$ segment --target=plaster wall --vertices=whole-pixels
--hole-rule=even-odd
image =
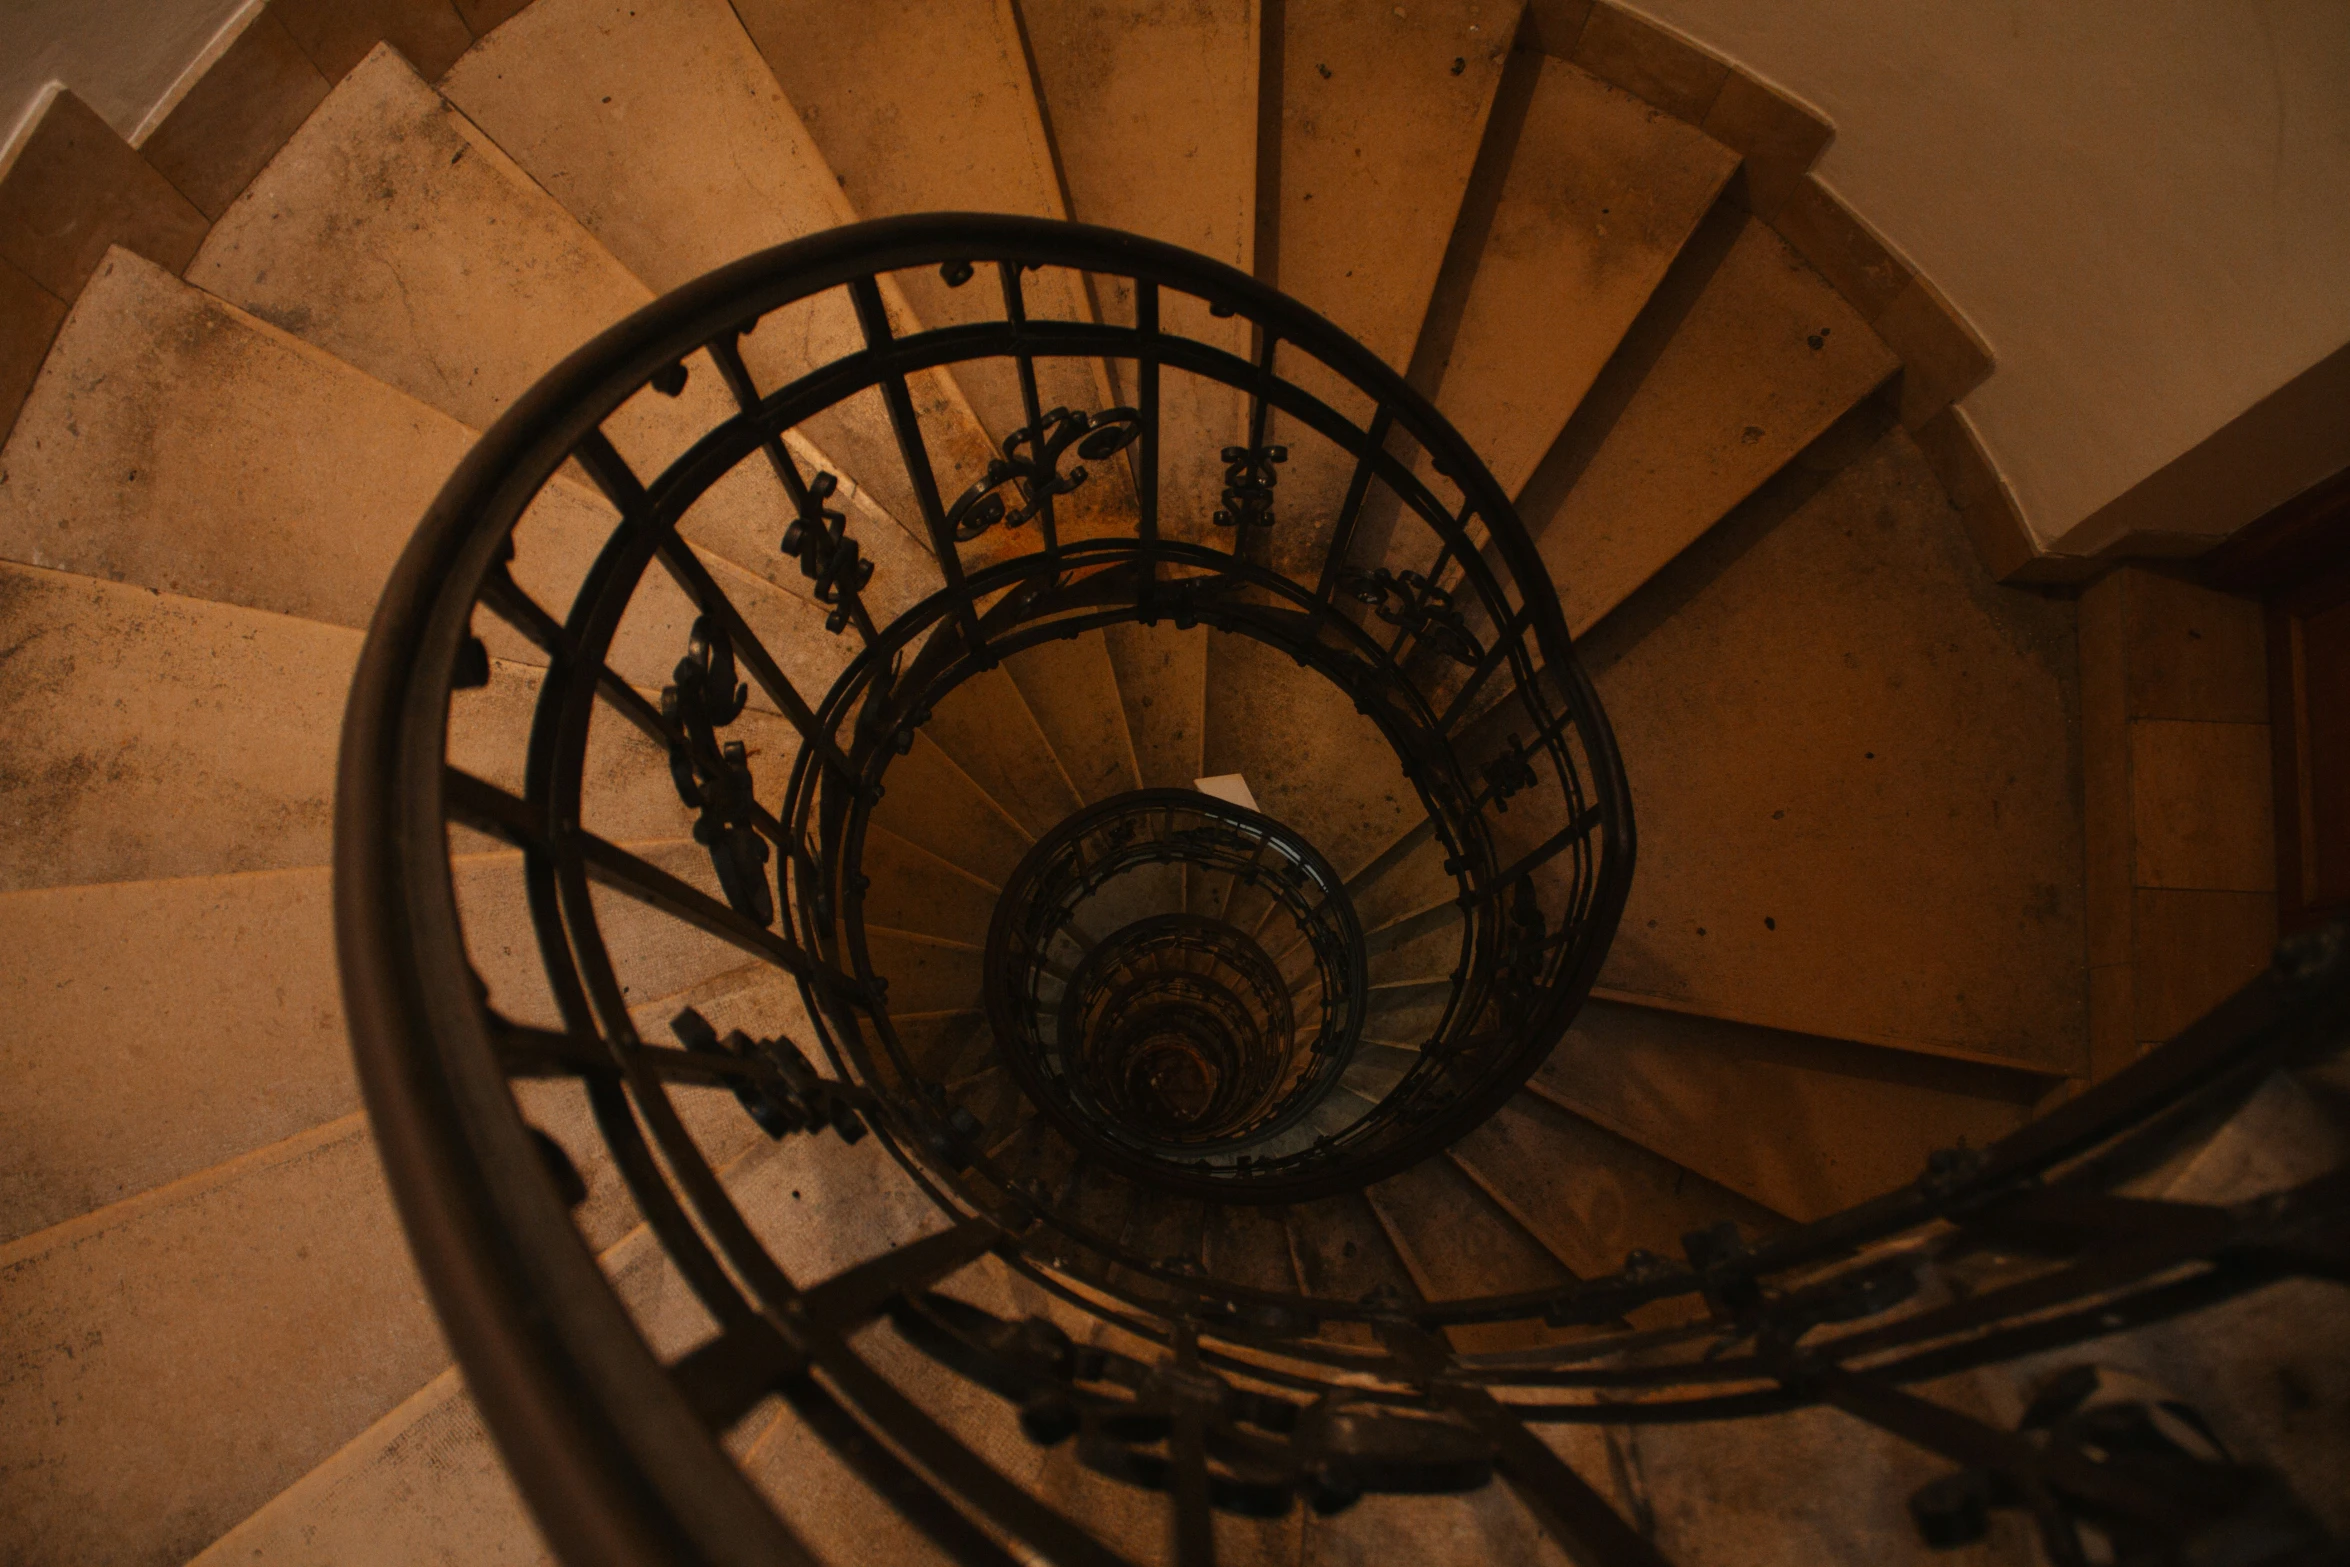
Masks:
[[[1993,349],[1997,370],[1962,403],[2043,548],[2350,340],[2350,6],[2339,0],[1633,0],[1634,7],[1818,108],[1837,130],[1817,175],[1954,302]],[[2214,519],[2210,531],[2227,532],[2263,507],[2244,517]]]
[[[10,148],[51,81],[63,82],[126,138],[136,141],[160,108],[168,108],[176,86],[191,66],[207,58],[226,27],[251,5],[251,0],[0,0],[0,148]]]

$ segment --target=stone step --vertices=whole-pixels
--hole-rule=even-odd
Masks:
[[[730,261],[858,219],[837,179],[725,0],[538,0],[476,45],[442,79],[439,90],[655,294],[666,293]],[[868,555],[887,560],[928,548],[923,521],[879,397],[869,392],[806,424],[800,431],[896,520],[906,537],[859,543]],[[779,312],[742,342],[743,355],[762,390],[772,390],[864,346],[846,291],[835,290]],[[948,375],[933,373],[913,380],[944,494],[953,497],[987,464],[989,443]],[[891,285],[886,292],[908,325],[911,319]]]
[[[367,1428],[447,1363],[447,1353],[415,1275],[362,1117],[353,1113],[194,1176],[0,1247],[6,1306],[0,1325],[0,1506],[11,1553],[26,1560],[180,1563]]]
[[[1104,628],[1104,641],[1114,673],[1142,788],[1190,788],[1198,777],[1208,776],[1204,763],[1205,710],[1209,632],[1179,630],[1169,620],[1150,625],[1127,621]]]
[[[1051,133],[1071,218],[1164,240],[1248,272],[1252,268],[1256,225],[1260,7],[1247,0],[1210,0],[1174,11],[1148,0],[1030,0],[1019,8],[1046,124]],[[1224,480],[1223,447],[1246,443],[1246,400],[1234,390],[1173,369],[1161,371],[1160,528],[1163,537],[1211,543]],[[1162,325],[1246,358],[1248,331],[1235,319],[1216,320],[1204,303],[1185,295],[1161,293]],[[1102,277],[1095,280],[1104,319],[1127,325],[1135,320],[1130,284]],[[1120,400],[1135,402],[1135,387],[1120,383]]]
[[[1041,838],[1081,806],[1082,800],[1070,771],[1049,741],[1012,675],[1001,665],[970,677],[940,700],[922,731],[1030,838]]]
[[[885,778],[885,795],[872,811],[873,821],[973,878],[999,889],[1034,838],[932,739],[928,726],[915,732],[909,753],[893,761]]]
[[[979,946],[950,943],[892,931],[868,929],[868,948],[874,972],[889,979],[889,1011],[914,1015],[975,1010],[981,1005],[983,954]]]
[[[1504,1210],[1579,1278],[1603,1277],[1622,1268],[1627,1252],[1640,1248],[1668,1258],[1681,1255],[1681,1236],[1728,1218],[1751,1238],[1786,1228],[1786,1218],[1537,1095],[1522,1092],[1448,1151],[1448,1156]]]
[[[921,0],[916,7],[846,13],[816,0],[746,0],[734,7],[858,213],[870,218],[917,212],[978,211],[1056,218],[1068,216],[1014,8],[991,0]],[[991,266],[958,289],[931,268],[897,275],[917,317],[934,328],[1003,316],[1001,281]],[[1131,529],[1132,492],[1122,464],[1098,464],[1088,485],[1055,503],[1064,538]],[[1028,423],[1010,361],[959,365],[956,378],[995,443]],[[1105,369],[1097,363],[1047,360],[1036,364],[1040,406],[1092,410],[1108,406],[1116,395]],[[1048,268],[1022,279],[1028,313],[1034,318],[1093,319],[1092,307],[1079,275]]]
[[[1492,136],[1510,135],[1509,156],[1489,213],[1476,214],[1485,228],[1456,322],[1442,323],[1447,339],[1431,395],[1476,451],[1508,495],[1518,494],[1737,165],[1737,155],[1692,127],[1558,58],[1537,54],[1518,66],[1531,76],[1521,99],[1496,108]],[[1422,339],[1421,354],[1438,346]]]
[[[457,1537],[466,1540],[466,1561],[538,1563],[546,1549],[455,1368],[444,1370],[380,1420],[212,1544],[195,1559],[196,1567],[300,1567],[433,1560]],[[884,1183],[865,1167],[871,1143],[852,1150],[829,1137],[794,1138],[778,1145],[755,1133],[750,1143],[718,1164],[734,1199],[787,1263],[815,1278],[921,1232],[902,1207],[861,1205]],[[602,1261],[623,1300],[666,1355],[680,1352],[694,1341],[680,1329],[706,1331],[648,1229],[638,1224],[602,1248]],[[789,1417],[771,1400],[734,1429],[727,1442],[754,1477],[773,1487],[787,1451],[807,1462],[794,1482],[824,1488],[834,1505],[849,1507],[861,1528],[880,1529],[890,1509],[824,1465],[822,1444],[801,1436],[815,1452],[800,1454],[792,1437],[774,1428]],[[841,1205],[869,1221],[854,1238],[795,1221],[813,1193],[847,1198]]]
[[[1972,1062],[1912,1054],[1594,999],[1587,1003],[1564,1039],[1529,1081],[1529,1090],[1764,1205],[1801,1221],[1817,1219],[1918,1179],[1933,1152],[1962,1144],[1980,1148],[2021,1127],[2058,1078]]]
[[[1586,405],[1559,440],[1578,454],[1571,485],[1554,505],[1529,496],[1526,519],[1561,598],[1570,629],[1585,632],[1898,369],[1898,360],[1831,284],[1758,219],[1735,220],[1710,270],[1690,279],[1697,291],[1621,407]]]
[[[1206,1268],[1212,1277],[1271,1292],[1294,1293],[1301,1288],[1281,1210],[1256,1205],[1220,1204],[1211,1209],[1204,1243]]]
[[[1443,0],[1371,11],[1342,0],[1284,4],[1274,252],[1257,260],[1279,288],[1324,316],[1400,373],[1408,369],[1452,236],[1517,28],[1520,5],[1513,0]],[[1278,484],[1271,558],[1307,581],[1351,477],[1352,460],[1287,417],[1275,417],[1267,440],[1290,447]],[[1294,351],[1274,367],[1360,424],[1369,420],[1370,402]]]
[[[867,830],[860,865],[871,884],[864,893],[864,917],[869,925],[971,944],[984,944],[999,889],[969,875],[947,861],[876,823]]]
[[[1459,1168],[1441,1157],[1424,1161],[1365,1190],[1367,1196],[1423,1296],[1432,1301],[1558,1289],[1572,1282],[1574,1275]],[[1526,1322],[1452,1327],[1445,1333],[1457,1353],[1469,1354],[1527,1348],[1565,1340],[1570,1334]]]
[[[291,870],[0,892],[0,935],[23,960],[0,987],[21,1026],[4,1046],[12,1090],[0,1112],[10,1158],[0,1170],[0,1240],[20,1237],[199,1173],[357,1109],[332,943],[328,870],[319,866]],[[454,865],[469,947],[498,1004],[551,1023],[531,927],[513,887],[517,855],[462,855]],[[612,911],[611,927],[636,947],[629,970],[650,996],[668,996],[743,969],[745,955],[633,905]],[[707,881],[707,854],[689,844],[638,846],[639,852],[689,879]],[[523,1084],[525,1102],[561,1098],[550,1085]],[[640,1026],[665,1029],[667,1011]]]
[[[1112,795],[1141,787],[1136,743],[1128,732],[1126,711],[1104,633],[1096,628],[1071,639],[1043,643],[1005,659],[1004,667],[1077,797],[1088,806]]]
[[[20,651],[0,676],[0,705],[18,742],[0,808],[21,826],[0,857],[0,887],[7,890],[286,869],[328,863],[340,715],[361,639],[357,631],[64,573],[0,563],[7,623]],[[684,837],[693,823],[670,782],[665,755],[614,716],[591,730],[582,795],[584,825],[617,841]],[[457,694],[451,707],[450,760],[495,783],[519,791],[541,671],[493,659],[489,685]],[[766,760],[758,771],[779,784],[797,750],[797,735],[777,718],[749,710],[727,732]]]
[[[1805,1033],[2072,1074],[2086,1070],[2082,847],[2076,797],[2074,609],[2067,601],[1995,590],[1925,458],[1905,433],[1886,429],[1831,478],[1789,476],[1795,495],[1740,516],[1718,554],[1709,543],[1632,609],[1632,625],[1596,638],[1594,676],[1631,778],[1642,840],[1638,875],[1600,981],[1610,995]]]
[[[652,299],[651,292],[388,47],[379,49],[342,81],[212,231],[186,276],[198,285],[475,429],[483,428],[566,354]],[[807,592],[798,564],[778,551],[786,498],[773,473],[754,460],[739,466],[695,504],[680,528],[688,537],[795,595]],[[711,361],[697,353],[677,399],[641,389],[602,426],[642,478],[649,479],[735,409]],[[878,563],[870,598],[883,619],[936,587],[936,565],[886,514],[851,494],[852,529]],[[802,462],[841,471],[831,459],[802,444]]]
[[[115,251],[92,279],[63,330],[0,462],[0,552],[22,561],[361,630],[368,626],[385,579],[437,491],[476,436],[454,419],[127,252]],[[516,532],[515,580],[559,620],[617,520],[598,495],[559,477],[527,511]],[[796,573],[783,589],[706,549],[702,559],[794,681],[820,690],[834,678],[851,649],[828,632]],[[656,691],[670,679],[696,611],[667,574],[650,572],[618,630],[607,662],[637,685]],[[544,662],[541,651],[487,613],[477,620],[492,651],[528,663]]]
[[[1424,808],[1385,739],[1339,687],[1266,644],[1236,635],[1218,635],[1209,643],[1207,736],[1202,765],[1207,775],[1243,774],[1262,812],[1298,832],[1327,858],[1343,878],[1363,868],[1425,816]]]
[[[1422,1299],[1406,1264],[1362,1192],[1349,1192],[1289,1206],[1287,1216],[1296,1259],[1306,1293],[1325,1299],[1357,1302],[1376,1289],[1394,1289],[1406,1303],[1416,1304]],[[1368,1329],[1360,1325],[1325,1325],[1323,1337],[1365,1345],[1373,1342]]]

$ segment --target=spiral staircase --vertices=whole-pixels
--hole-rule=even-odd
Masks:
[[[2326,930],[2167,1047],[2088,1082],[2070,605],[1990,582],[1910,428],[1921,381],[1849,298],[1757,216],[1740,150],[1558,54],[1510,5],[818,8],[783,0],[533,0],[426,78],[389,43],[357,62],[216,220],[181,276],[120,248],[89,279],[0,458],[9,1011],[0,1558],[12,1562],[1251,1562],[2340,1561],[2350,1437],[2306,1412],[2340,1404],[2349,956]]]

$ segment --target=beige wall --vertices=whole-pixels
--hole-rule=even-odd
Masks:
[[[1942,289],[1993,347],[1997,371],[1961,405],[2009,482],[2035,535],[2046,546],[2350,339],[2350,5],[2340,0],[1631,0],[1641,10],[1819,108],[1838,129],[1819,176]]]
[[[205,56],[226,25],[247,7],[248,0],[0,0],[0,149],[10,146],[49,82],[61,80],[127,139],[135,137],[159,105],[163,107],[189,66]]]

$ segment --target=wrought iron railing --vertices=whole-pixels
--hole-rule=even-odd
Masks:
[[[1236,272],[1131,236],[1030,220],[951,215],[859,225],[745,260],[661,300],[565,360],[488,432],[437,501],[387,589],[351,699],[338,808],[337,921],[348,1008],[376,1137],[424,1274],[480,1407],[556,1550],[572,1562],[796,1562],[807,1553],[730,1458],[722,1438],[773,1394],[899,1512],[957,1560],[1118,1561],[1087,1529],[1002,1474],[872,1361],[872,1325],[1018,1404],[1023,1430],[1166,1500],[1174,1559],[1211,1561],[1213,1513],[1342,1507],[1365,1492],[1470,1490],[1498,1475],[1580,1560],[1652,1563],[1656,1550],[1535,1434],[1544,1423],[1702,1421],[1827,1402],[2014,1485],[2054,1540],[2084,1511],[2159,1518],[2181,1539],[2245,1514],[2247,1488],[2201,1470],[2189,1486],[1983,1426],[1904,1391],[1907,1383],[2187,1310],[2295,1273],[2342,1273],[2342,1174],[2231,1209],[2116,1194],[2265,1075],[2340,1047],[2346,999],[2341,935],[2331,932],[2180,1040],[1999,1145],[1942,1159],[1916,1185],[1748,1250],[1728,1231],[1555,1290],[1422,1303],[1263,1291],[1127,1251],[991,1174],[972,1116],[937,1090],[900,1031],[864,912],[866,839],[891,766],[959,684],[1030,646],[1119,622],[1165,620],[1267,643],[1347,694],[1393,751],[1426,819],[1353,876],[1357,883],[1438,842],[1457,963],[1425,1048],[1366,1113],[1249,1176],[1290,1197],[1353,1189],[1440,1149],[1503,1103],[1559,1036],[1589,988],[1625,896],[1632,844],[1622,771],[1531,541],[1473,452],[1401,379],[1317,317]],[[685,1085],[729,1087],[768,1135],[877,1136],[947,1227],[824,1279],[793,1279],[740,1208],[674,1094]],[[518,1106],[527,1079],[573,1083],[638,1212],[715,1327],[697,1348],[664,1359],[612,1289],[567,1209],[580,1180]],[[808,650],[770,646],[690,533],[745,475],[772,486],[775,534],[843,648],[823,689],[786,673]],[[728,944],[797,985],[815,1047],[678,1013],[671,1045],[648,1041],[631,1002],[672,932]],[[599,830],[601,768],[616,726],[646,738],[695,822],[691,855],[662,857]],[[520,978],[471,949],[453,857],[482,843],[501,842],[538,945]],[[986,1257],[1126,1335],[1136,1354],[1079,1346],[1050,1321],[1004,1322],[940,1291]],[[501,668],[492,647],[541,664],[528,739],[509,753],[452,764],[452,714]],[[773,388],[756,384],[744,342],[823,308],[852,316],[865,346]],[[937,371],[986,375],[1015,386],[1023,423],[982,460],[950,456]],[[904,471],[855,485],[813,466],[804,427],[860,402],[884,413]],[[907,330],[889,276],[916,267],[996,289],[1001,313],[931,331]],[[731,400],[707,428],[646,458],[642,416],[712,370]],[[1133,311],[1126,321],[1032,318],[1027,276],[1069,272]],[[901,495],[937,578],[888,580],[873,495]],[[1585,1332],[1583,1339],[1501,1355],[1457,1354],[1447,1329],[1510,1320]],[[618,520],[585,551],[561,533],[566,472],[591,480]],[[793,736],[789,778],[761,777],[760,725]],[[1071,378],[1116,390],[1092,411],[1043,406]],[[1221,396],[1240,435],[1203,458]]]

